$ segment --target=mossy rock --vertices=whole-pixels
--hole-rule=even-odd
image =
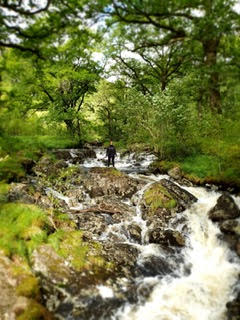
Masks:
[[[90,170],[91,173],[94,173],[99,174],[103,176],[109,177],[113,176],[114,177],[122,177],[127,176],[122,172],[120,171],[115,168],[109,168],[95,167]]]
[[[54,318],[53,316],[47,309],[37,302],[33,300],[30,300],[27,307],[16,319],[19,320],[53,320]]]
[[[151,163],[149,169],[154,173],[167,174],[168,171],[177,166],[179,165],[175,162],[160,160],[156,160]]]
[[[24,296],[30,298],[39,298],[40,292],[39,283],[37,278],[33,276],[27,276],[22,279],[20,284],[17,286],[16,291],[17,295],[22,296]]]
[[[177,203],[176,201],[171,195],[165,187],[158,183],[154,183],[149,189],[145,191],[144,196],[144,200],[146,204],[150,209],[151,213],[154,214],[158,208],[162,208],[171,209],[176,207]]]
[[[102,270],[105,270],[105,273],[111,272],[113,268],[113,265],[105,260],[102,256],[102,246],[100,243],[92,241],[93,242],[87,242],[83,241],[83,231],[71,231],[67,232],[60,230],[49,236],[48,241],[50,245],[54,248],[59,255],[68,260],[73,268],[77,271],[90,271],[95,273],[95,275],[102,272]]]

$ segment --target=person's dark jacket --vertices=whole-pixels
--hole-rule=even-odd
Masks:
[[[116,155],[116,150],[114,146],[112,145],[110,145],[107,149],[106,154],[108,157],[112,157]]]

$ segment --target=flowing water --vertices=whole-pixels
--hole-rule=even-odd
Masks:
[[[144,271],[135,280],[136,290],[143,288],[150,288],[150,294],[146,297],[140,295],[138,301],[133,303],[127,301],[117,309],[111,319],[118,320],[226,320],[226,303],[234,297],[234,288],[236,288],[239,269],[239,260],[228,248],[226,244],[218,238],[220,231],[217,225],[208,219],[208,211],[215,205],[220,193],[200,187],[182,187],[195,196],[199,200],[188,209],[171,220],[169,227],[179,230],[184,235],[186,242],[184,249],[175,249],[171,252],[165,250],[160,246],[148,242],[146,221],[142,217],[140,202],[144,192],[151,184],[169,176],[142,175],[147,169],[150,163],[154,160],[154,156],[143,154],[137,157],[133,154],[129,154],[124,157],[116,156],[116,168],[126,172],[135,178],[144,180],[148,183],[135,195],[135,215],[118,224],[111,224],[103,235],[99,236],[99,240],[104,241],[108,239],[109,235],[114,233],[121,238],[122,242],[137,247],[140,251],[136,267]],[[82,165],[87,168],[96,166],[101,167],[105,166],[105,150],[98,149],[96,159],[87,159]],[[141,244],[137,243],[126,231],[129,224],[134,223],[142,227]],[[99,293],[106,302],[114,297],[114,290],[106,286],[98,286]],[[167,273],[157,266],[162,263],[168,269]],[[235,197],[236,204],[240,205],[240,198]],[[180,223],[180,219],[184,218],[184,222]],[[65,202],[70,200],[62,197]]]

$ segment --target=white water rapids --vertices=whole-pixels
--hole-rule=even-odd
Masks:
[[[116,311],[111,320],[226,320],[226,303],[234,298],[234,288],[237,284],[239,269],[239,260],[228,248],[224,242],[218,239],[220,231],[217,225],[208,218],[208,211],[215,205],[220,193],[198,187],[182,187],[197,197],[198,201],[180,215],[186,218],[187,231],[183,231],[183,225],[179,224],[177,228],[185,236],[186,246],[179,253],[182,259],[173,275],[169,274],[163,277],[156,276],[147,276],[135,280],[142,284],[153,285],[153,289],[150,295],[146,300],[134,305],[127,303]],[[150,175],[143,177],[140,173],[146,169],[155,157],[143,155],[139,159],[135,159],[133,154],[129,154],[121,159],[119,154],[116,158],[116,168],[128,172],[135,178],[148,180],[148,184],[136,195],[137,199],[135,208],[136,212],[135,216],[119,224],[110,225],[107,231],[101,236],[101,240],[106,239],[111,232],[122,236],[122,241],[138,248],[141,252],[138,259],[139,264],[151,257],[160,257],[165,259],[164,253],[159,245],[149,244],[146,236],[147,226],[141,215],[140,201],[145,189],[152,183],[166,177]],[[142,245],[138,244],[121,231],[132,222],[138,224],[142,230]],[[105,150],[98,149],[96,159],[87,159],[82,166],[89,167],[106,166],[104,162]],[[103,298],[115,296],[113,292],[109,287],[99,287],[99,292]],[[235,197],[236,204],[240,205],[240,198]],[[190,270],[187,274],[186,269]]]
[[[233,287],[237,280],[239,269],[237,262],[230,263],[229,259],[232,254],[224,243],[220,242],[217,238],[217,234],[220,232],[217,226],[212,223],[207,217],[207,213],[215,204],[219,194],[211,191],[207,191],[203,188],[185,188],[199,199],[197,203],[183,213],[188,218],[188,226],[190,230],[187,246],[182,252],[184,256],[184,264],[191,267],[191,273],[187,276],[183,274],[183,266],[179,266],[178,273],[179,277],[166,277],[158,281],[152,293],[146,303],[140,306],[135,306],[127,305],[123,310],[119,310],[116,319],[127,320],[141,320],[145,319],[152,320],[221,320],[225,319],[226,304],[231,298]],[[148,255],[149,251],[143,248],[143,255]],[[151,279],[156,282],[157,279]]]

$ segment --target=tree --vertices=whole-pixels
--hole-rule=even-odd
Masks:
[[[100,129],[103,139],[114,140],[119,140],[122,136],[122,122],[124,118],[123,114],[122,109],[124,109],[124,90],[126,89],[121,82],[113,83],[104,80],[100,81],[96,92],[92,95],[88,101],[88,105],[90,108],[96,115],[95,121],[99,123],[102,130]]]
[[[30,54],[34,54],[41,58],[47,58],[41,53],[42,44],[54,34],[64,30],[68,26],[73,26],[81,25],[83,21],[82,12],[82,5],[80,0],[47,0],[43,1],[31,0],[5,0],[0,2],[0,48],[14,48],[24,52],[29,52]]]
[[[88,10],[92,16],[99,17],[99,12],[109,18],[108,22],[110,26],[116,24],[129,27],[132,31],[127,33],[131,36],[135,52],[139,49],[168,46],[173,43],[180,43],[185,46],[189,44],[191,48],[193,44],[200,47],[198,60],[192,61],[193,66],[204,67],[204,73],[208,79],[207,86],[207,100],[212,112],[221,113],[220,77],[218,69],[218,58],[221,42],[225,34],[234,34],[238,29],[239,15],[233,11],[233,5],[237,2],[233,0],[172,0],[168,1],[150,0],[125,0],[120,2],[114,0],[97,3],[93,0]],[[145,34],[152,36],[146,38]],[[190,54],[190,57],[195,57]]]

